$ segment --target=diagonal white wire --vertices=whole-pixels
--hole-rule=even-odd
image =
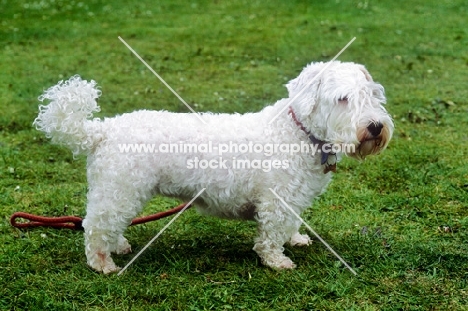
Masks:
[[[202,123],[206,124],[206,123],[195,110],[193,110],[191,106],[168,84],[145,60],[144,61],[142,57],[140,57],[138,53],[131,48],[129,44],[127,44],[119,35],[119,40],[140,60],[160,81],[181,101],[191,112],[195,114]]]
[[[346,46],[341,49],[325,66],[319,73],[315,76],[297,93],[287,104],[272,120],[270,120],[268,124],[270,124],[290,106],[306,89],[308,87],[329,67],[331,63],[339,57],[353,42],[356,38],[357,37],[353,37],[346,45]]]
[[[351,272],[356,276],[357,274],[354,269],[353,270],[346,261],[335,251],[333,249],[328,243],[311,228],[294,210],[272,189],[270,188],[268,189],[279,199],[281,203],[291,211],[307,228],[309,230],[331,251]]]
[[[162,228],[155,237],[152,238],[130,261],[117,275],[120,276],[137,258],[155,241],[172,223],[190,206],[206,189],[207,188],[203,188],[200,192],[198,192],[192,200],[187,203],[185,207],[176,214],[171,220],[171,221]]]

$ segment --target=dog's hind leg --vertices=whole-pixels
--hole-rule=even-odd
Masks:
[[[138,197],[138,190],[134,189],[134,194],[125,193],[124,195],[115,191],[112,183],[97,186],[94,182],[88,194],[88,199],[87,214],[83,222],[83,226],[85,231],[85,249],[88,265],[97,271],[102,272],[106,274],[116,272],[120,270],[111,258],[111,253],[123,254],[131,251],[130,245],[123,235],[124,231],[130,224],[133,218],[141,211],[141,207],[143,203]]]

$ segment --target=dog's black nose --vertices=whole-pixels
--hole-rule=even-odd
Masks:
[[[372,135],[372,136],[377,137],[381,133],[383,126],[383,124],[379,122],[373,122],[369,124],[367,128],[368,130]]]

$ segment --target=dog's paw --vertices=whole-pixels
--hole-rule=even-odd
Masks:
[[[115,264],[110,256],[110,254],[98,252],[94,255],[96,256],[91,256],[91,260],[88,260],[88,265],[93,269],[98,272],[103,272],[101,273],[108,274],[115,273],[121,270],[122,269]]]
[[[277,267],[276,265],[276,269],[281,270],[289,269],[293,269],[297,266],[294,263],[290,258],[286,257],[285,258]]]
[[[128,241],[127,239],[122,236],[120,236],[118,242],[117,247],[115,253],[120,255],[123,254],[127,254],[132,252],[131,246]]]
[[[110,274],[119,272],[122,269],[114,264],[112,265],[108,265],[104,267],[102,267],[102,272],[105,274]]]
[[[291,246],[307,246],[311,244],[312,244],[312,240],[310,238],[307,234],[303,234],[295,233],[291,238],[289,243],[290,243]]]
[[[116,254],[120,255],[127,254],[131,253],[132,251],[131,247],[129,244],[128,247],[122,248],[120,248],[116,250]]]
[[[102,272],[104,274],[110,274],[119,272],[122,269],[116,265],[112,262],[113,263],[104,263],[92,265],[90,265],[94,270],[98,272]]]
[[[275,270],[279,270],[294,269],[296,266],[292,260],[288,257],[283,255],[279,256],[269,256],[269,258],[264,258],[262,259],[262,263],[271,268]]]

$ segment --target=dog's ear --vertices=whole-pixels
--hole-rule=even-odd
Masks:
[[[300,86],[300,78],[299,76],[296,78],[291,80],[285,85],[288,91],[289,95],[290,98],[295,96],[294,95],[301,90],[298,90]]]
[[[360,70],[364,73],[366,80],[372,82],[373,80],[372,76],[370,74],[367,70],[363,65],[360,65]]]
[[[316,63],[312,63],[305,67],[297,78],[290,80],[286,85],[289,95],[290,99],[291,98],[297,95],[303,89],[307,87],[313,87],[313,85],[318,85],[320,82],[320,77],[316,77],[320,72],[325,64],[321,62]]]

